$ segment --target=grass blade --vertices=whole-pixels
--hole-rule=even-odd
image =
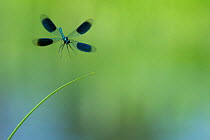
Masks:
[[[89,76],[95,73],[93,72],[91,73],[90,73],[81,77],[71,81],[63,85],[55,90],[47,96],[42,100],[28,113],[20,122],[12,132],[8,138],[7,140],[10,140],[14,135],[19,128],[31,114],[43,103],[58,91],[70,84],[77,81]]]

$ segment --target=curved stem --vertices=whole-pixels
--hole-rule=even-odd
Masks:
[[[10,140],[19,128],[31,114],[43,103],[58,91],[70,84],[84,78],[93,74],[95,73],[93,72],[91,73],[90,73],[86,75],[71,81],[63,85],[55,90],[47,96],[41,101],[27,114],[20,122],[12,132],[8,138],[7,140]]]

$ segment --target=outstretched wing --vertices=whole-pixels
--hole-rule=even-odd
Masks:
[[[60,32],[59,31],[55,25],[50,19],[49,17],[43,14],[40,16],[40,18],[41,22],[45,29],[49,32],[54,34],[58,36],[60,36]]]
[[[87,44],[79,42],[75,40],[70,39],[70,43],[76,48],[81,51],[86,52],[95,52],[96,50],[96,48],[94,46]]]
[[[78,28],[68,35],[67,37],[71,38],[79,36],[84,34],[92,27],[94,20],[93,19],[89,19],[87,20],[81,24]]]
[[[39,46],[47,46],[63,39],[59,38],[37,38],[39,39],[35,39],[32,41],[34,45]]]

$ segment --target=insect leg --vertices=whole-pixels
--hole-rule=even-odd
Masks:
[[[61,49],[64,44],[63,45],[61,41],[61,44],[59,48],[58,53],[62,52],[61,51]]]
[[[77,54],[73,48],[72,48],[70,44],[69,45],[70,47],[76,55],[77,55]],[[72,42],[69,42],[73,44],[72,45],[76,48]]]
[[[69,50],[68,46],[69,47],[71,46],[68,44],[66,44],[68,52],[70,58],[71,58]]]
[[[61,54],[60,58],[62,58],[62,51],[65,45],[66,44],[62,44],[60,48],[60,52]]]

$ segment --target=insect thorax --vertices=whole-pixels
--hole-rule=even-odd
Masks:
[[[70,43],[70,39],[69,41],[68,37],[64,37],[66,38],[63,38],[63,40],[65,44],[69,44]]]

